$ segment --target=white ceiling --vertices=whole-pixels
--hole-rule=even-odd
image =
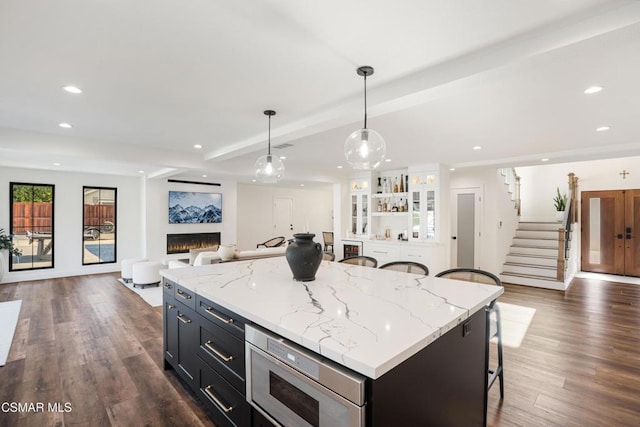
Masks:
[[[272,146],[287,142],[294,146],[273,152],[287,156],[285,184],[332,182],[349,174],[341,149],[347,136],[363,124],[362,78],[354,72],[359,65],[372,65],[376,71],[368,82],[369,126],[384,135],[392,161],[384,167],[395,169],[414,164],[439,162],[456,166],[537,164],[543,157],[555,162],[640,155],[640,1],[630,0],[397,0],[250,0],[239,2],[216,0],[55,0],[1,0],[0,15],[0,165],[134,175],[143,169],[148,177],[200,178],[202,174],[251,181],[254,161],[267,150],[267,119],[262,110],[273,109],[278,113],[272,120]],[[600,94],[584,95],[583,90],[595,83],[606,87]],[[74,96],[61,88],[72,83],[85,92]],[[607,133],[594,131],[601,124],[612,127]],[[60,122],[72,123],[73,129],[58,128]]]

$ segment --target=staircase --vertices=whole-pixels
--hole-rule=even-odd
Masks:
[[[505,262],[500,276],[501,282],[560,290],[566,289],[565,282],[557,280],[558,274],[557,270],[558,262],[558,231],[561,223],[551,222],[520,222]]]

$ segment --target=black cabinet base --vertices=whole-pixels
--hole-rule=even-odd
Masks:
[[[370,380],[368,385],[367,406],[367,425],[371,427],[383,427],[395,425],[401,420],[403,425],[420,426],[486,426],[487,378],[486,351],[487,347],[485,310],[481,309],[470,318],[445,334],[392,370],[375,380]]]

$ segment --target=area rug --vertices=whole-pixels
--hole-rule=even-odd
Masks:
[[[6,364],[15,331],[18,321],[21,305],[21,300],[17,300],[15,301],[9,301],[0,303],[0,329],[0,366],[4,366]]]
[[[499,302],[498,305],[500,309],[502,328],[502,338],[504,346],[516,348],[520,346],[533,319],[536,309],[529,307]]]
[[[162,286],[148,286],[143,289],[143,288],[136,287],[134,288],[132,283],[125,283],[123,279],[117,279],[120,283],[140,296],[145,302],[154,307],[162,306],[163,302],[162,293]]]

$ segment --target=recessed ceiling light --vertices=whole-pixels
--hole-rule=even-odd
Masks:
[[[255,182],[256,182],[256,179],[253,179],[250,181]]]
[[[68,92],[74,94],[81,94],[83,91],[79,88],[75,86],[69,85],[68,86],[64,86],[63,89]]]
[[[550,161],[549,160],[549,158],[543,158],[539,161],[544,162]]]
[[[387,158],[386,157],[385,162],[390,162],[393,160],[389,158]]]
[[[342,169],[344,167],[340,165],[336,167],[339,169]]]
[[[202,145],[198,144],[194,144],[194,145],[193,147],[197,149],[201,149],[202,147]]]
[[[474,145],[473,150],[480,150],[483,148],[480,146],[475,146]]]
[[[455,171],[455,168],[451,168],[448,170],[452,171]]]
[[[603,90],[603,87],[601,86],[591,86],[584,91],[585,94],[592,94],[597,93]]]
[[[306,185],[304,184],[300,184],[301,187],[304,187]]]
[[[610,127],[608,126],[601,126],[596,129],[596,131],[601,132],[610,130]]]
[[[207,178],[207,175],[205,174],[200,175],[203,177],[201,178]]]
[[[286,160],[286,156],[280,156],[281,161],[282,160]]]
[[[61,166],[61,163],[57,162],[54,162],[53,165],[56,166]]]
[[[139,170],[138,173],[143,174],[146,172],[143,170]]]
[[[72,128],[72,125],[68,123],[61,123],[60,122],[59,127],[67,129]]]

